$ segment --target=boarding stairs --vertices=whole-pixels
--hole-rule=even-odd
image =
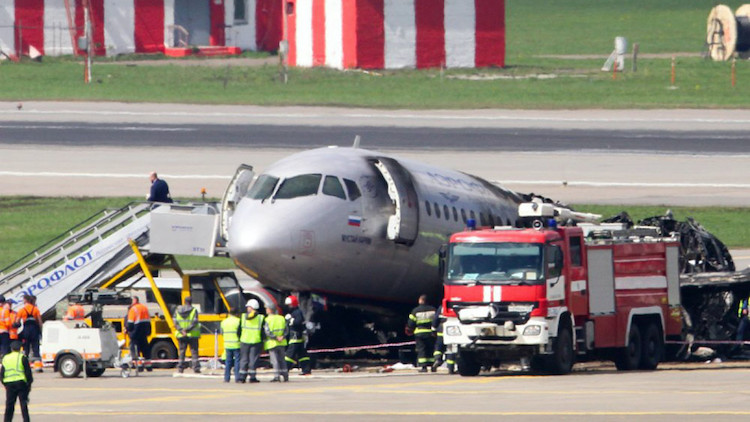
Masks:
[[[30,253],[0,271],[0,292],[17,307],[21,306],[23,296],[28,293],[37,297],[37,305],[43,314],[51,310],[70,293],[100,286],[137,262],[137,254],[142,254],[145,259],[157,261],[167,254],[214,256],[226,254],[219,233],[220,212],[215,204],[159,204],[148,202],[135,202],[119,209],[101,211]]]

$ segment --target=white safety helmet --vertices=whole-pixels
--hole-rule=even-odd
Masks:
[[[251,309],[258,310],[260,307],[260,305],[258,301],[259,300],[253,299],[248,300],[246,304],[246,307],[253,308]]]

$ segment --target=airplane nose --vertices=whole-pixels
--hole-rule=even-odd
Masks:
[[[269,222],[274,220],[265,217],[267,210],[261,209],[264,207],[239,207],[233,216],[229,228],[227,246],[231,256],[234,260],[253,271],[258,272],[258,267],[272,258],[289,250],[289,241],[290,237],[287,229]]]

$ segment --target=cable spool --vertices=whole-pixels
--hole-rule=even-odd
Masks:
[[[738,8],[735,14],[738,26],[738,38],[736,46],[736,51],[743,57],[750,57],[750,4],[744,4]]]
[[[725,61],[731,58],[735,52],[743,56],[747,55],[750,48],[750,4],[745,4],[738,9],[736,16],[727,5],[717,5],[710,11],[707,22],[707,32],[706,43],[708,50],[708,54],[714,61]]]

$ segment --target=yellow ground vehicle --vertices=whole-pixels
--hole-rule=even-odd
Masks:
[[[177,359],[177,340],[175,336],[173,314],[187,296],[192,296],[193,305],[198,309],[202,335],[199,342],[199,352],[201,357],[221,356],[223,352],[223,342],[220,330],[220,324],[226,317],[230,308],[244,309],[245,299],[241,288],[232,271],[215,271],[191,274],[184,273],[172,255],[166,256],[160,265],[148,264],[134,242],[130,244],[138,259],[100,287],[110,289],[132,289],[139,279],[147,283],[146,295],[147,301],[159,305],[156,311],[151,307],[152,333],[148,340],[151,347],[151,359]],[[156,270],[165,268],[173,270],[179,274],[181,279],[179,285],[159,286],[152,274]],[[124,333],[126,311],[118,318],[105,318],[115,326],[119,339],[128,340]],[[133,281],[139,273],[143,276]]]

